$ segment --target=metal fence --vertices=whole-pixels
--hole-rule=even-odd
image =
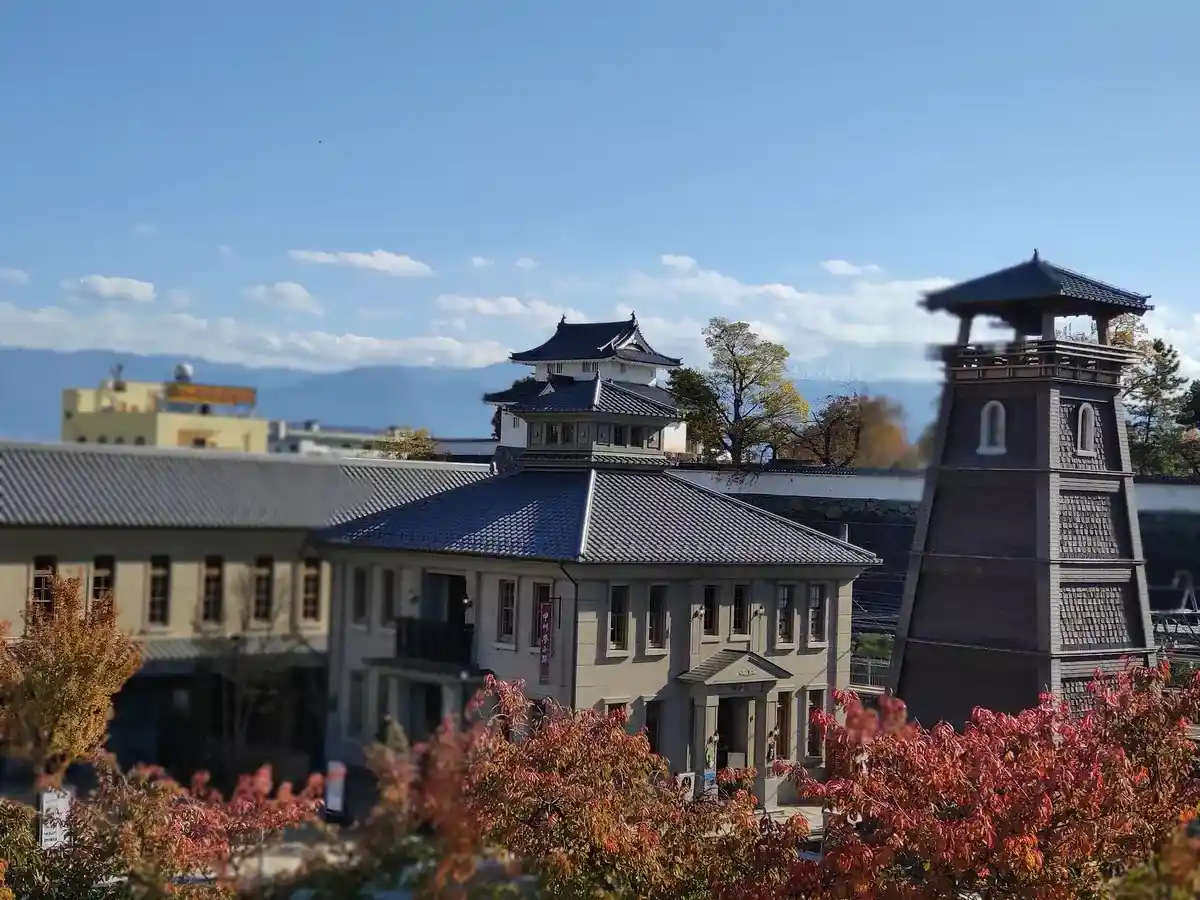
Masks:
[[[891,663],[891,660],[865,657],[852,657],[850,665],[850,685],[880,689],[885,688]]]

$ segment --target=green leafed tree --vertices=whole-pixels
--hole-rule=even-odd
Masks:
[[[700,443],[703,455],[725,457],[735,464],[760,461],[788,435],[794,434],[805,425],[809,406],[786,373],[789,352],[783,345],[770,341],[755,333],[747,323],[714,317],[704,329],[705,342],[711,356],[707,370],[682,370],[672,375],[671,388],[687,419],[690,438]]]
[[[504,412],[502,408],[496,407],[491,418],[492,434],[494,440],[500,440],[501,432],[502,419]],[[510,390],[531,382],[537,379],[531,374],[520,378],[515,379],[510,386]]]
[[[1180,360],[1177,350],[1160,338],[1154,338],[1147,346],[1142,358],[1132,370],[1126,395],[1126,405],[1129,418],[1129,443],[1134,470],[1140,474],[1171,474],[1179,469],[1178,449],[1181,429],[1178,423],[1185,401],[1183,389],[1188,380],[1179,374]]]

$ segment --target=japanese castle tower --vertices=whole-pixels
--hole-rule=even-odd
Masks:
[[[485,394],[483,401],[500,408],[499,447],[516,449],[529,447],[529,420],[513,414],[516,408],[547,392],[575,381],[603,381],[673,407],[675,402],[657,381],[660,370],[672,371],[681,367],[681,360],[657,353],[642,334],[635,315],[626,320],[596,323],[568,323],[564,315],[550,339],[532,349],[511,354],[510,361],[531,367],[533,380],[503,391]],[[671,421],[661,432],[661,452],[686,452],[686,426],[680,421]]]
[[[960,728],[975,706],[1011,713],[1034,706],[1047,689],[1074,703],[1081,699],[1095,670],[1120,669],[1126,656],[1152,663],[1154,646],[1120,379],[1133,354],[1109,344],[1109,325],[1114,316],[1146,313],[1148,297],[1121,290],[1046,262],[1035,253],[1027,262],[926,295],[922,305],[930,311],[947,311],[960,319],[957,343],[936,350],[945,365],[945,382],[905,586],[889,686],[908,706],[911,716],[927,727],[941,720]],[[1011,342],[985,345],[970,342],[972,320],[981,317],[999,319],[1016,332]],[[1054,317],[1089,316],[1096,325],[1097,343],[1058,339]]]

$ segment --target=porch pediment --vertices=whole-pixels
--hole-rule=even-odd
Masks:
[[[679,681],[710,686],[732,684],[747,684],[790,679],[792,673],[761,656],[749,651],[734,649],[723,649],[678,677]]]

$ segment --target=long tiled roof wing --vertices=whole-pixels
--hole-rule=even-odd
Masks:
[[[526,363],[614,359],[668,368],[681,366],[681,360],[663,355],[654,350],[641,333],[635,317],[624,321],[595,323],[574,323],[560,322],[554,334],[544,343],[530,350],[513,353],[510,358],[514,362]]]
[[[329,541],[368,548],[408,550],[556,560],[577,560],[588,495],[588,472],[532,471],[499,476],[328,529],[322,536]]]
[[[507,389],[494,392],[485,393],[483,397],[484,402],[505,405],[520,402],[537,396],[545,387],[545,383],[530,379],[526,381],[521,381]]]
[[[1048,262],[1035,255],[1033,259],[993,273],[926,294],[922,303],[929,310],[955,310],[978,306],[984,307],[1006,302],[1064,299],[1118,307],[1130,311],[1146,311],[1154,308],[1147,304],[1149,296],[1124,290]]]
[[[369,548],[546,559],[596,564],[801,565],[871,566],[879,562],[872,553],[719,493],[696,486],[665,471],[580,470],[560,471],[528,469],[480,482],[326,530],[321,536],[333,542]]]
[[[595,412],[626,416],[638,416],[658,418],[674,418],[680,414],[669,394],[661,389],[648,386],[638,386],[601,378],[585,380],[560,380],[547,385],[539,395],[516,403],[512,408],[513,413],[556,412]],[[646,387],[662,396],[648,394],[635,388]]]
[[[166,450],[154,448],[0,442],[0,526],[318,529],[492,476],[491,465],[241,454],[210,450]]]

